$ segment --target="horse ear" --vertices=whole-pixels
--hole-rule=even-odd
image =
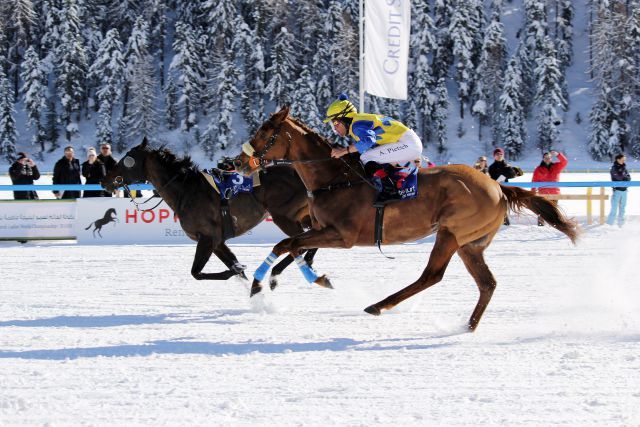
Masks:
[[[140,143],[140,148],[147,148],[148,144],[148,140],[146,136],[145,135],[141,144]]]
[[[277,122],[281,122],[285,120],[288,116],[290,111],[290,106],[286,105],[285,105],[276,113],[274,115],[273,119]]]

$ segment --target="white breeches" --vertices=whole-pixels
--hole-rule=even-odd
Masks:
[[[376,146],[361,154],[360,159],[365,164],[370,161],[378,163],[397,163],[401,165],[412,162],[416,159],[421,158],[422,152],[422,143],[419,137],[413,130],[409,129],[401,137],[398,142]]]

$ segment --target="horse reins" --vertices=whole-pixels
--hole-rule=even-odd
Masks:
[[[140,203],[135,200],[131,193],[129,186],[123,180],[122,176],[117,176],[114,180],[114,184],[121,186],[128,194],[131,200],[130,201],[134,204],[137,211],[144,212],[151,211],[160,205],[164,200],[164,198],[155,194],[154,194],[146,200]],[[160,201],[155,205],[152,208],[142,209],[139,207],[147,203],[151,200],[156,197],[160,197]],[[176,175],[172,178],[158,190],[163,189],[173,182],[180,175]],[[185,178],[186,180],[186,173]]]

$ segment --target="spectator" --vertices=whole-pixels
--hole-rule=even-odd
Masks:
[[[117,159],[114,158],[112,154],[111,147],[110,143],[103,143],[100,147],[100,154],[98,154],[97,159],[101,161],[104,165],[107,174],[117,168]],[[104,197],[111,197],[113,194],[107,191],[104,191]]]
[[[496,148],[493,153],[494,158],[494,162],[489,166],[488,171],[491,178],[501,183],[504,182],[508,182],[512,178],[523,175],[522,170],[518,167],[509,165],[504,158],[504,150],[501,148]],[[507,213],[504,220],[504,225],[510,225],[510,220]]]
[[[53,185],[69,184],[81,185],[80,173],[81,169],[79,160],[74,157],[74,148],[68,145],[64,150],[64,156],[56,162],[54,167],[53,180]],[[80,191],[70,190],[64,191],[52,191],[57,199],[74,199],[80,197]]]
[[[12,165],[9,170],[9,174],[13,185],[33,185],[35,180],[40,179],[40,174],[36,165],[33,160],[28,157],[26,153],[19,151],[17,160]],[[35,200],[40,199],[35,191],[29,190],[27,191],[14,191],[14,200]]]
[[[476,161],[474,165],[474,169],[478,170],[483,173],[489,176],[489,172],[487,158],[486,156],[480,156]]]
[[[414,164],[419,168],[423,166],[422,165],[423,159],[425,163],[427,168],[431,168],[436,167],[436,164],[431,161],[430,160],[427,156],[422,156],[420,157],[419,157],[414,160]]]
[[[627,199],[627,187],[614,187],[611,202],[611,210],[607,220],[607,224],[613,225],[617,217],[619,227],[624,226],[625,216],[625,211]],[[615,156],[615,160],[610,170],[611,180],[614,181],[630,181],[631,179],[630,175],[626,168],[626,158],[624,154],[619,154]]]
[[[82,174],[86,180],[85,184],[99,184],[106,176],[106,171],[104,163],[97,158],[96,150],[93,148],[89,148],[87,152],[87,160],[82,165]],[[83,196],[84,198],[89,197],[104,197],[104,190],[85,190]]]
[[[540,164],[535,168],[532,179],[532,182],[558,182],[560,174],[569,162],[563,154],[556,151],[552,151],[543,153],[543,158]],[[541,187],[534,190],[541,195],[553,195],[560,194],[560,189],[556,187]],[[543,227],[544,223],[539,215],[538,218],[538,225]],[[558,161],[556,162],[552,161],[553,157],[557,157]],[[557,205],[557,200],[552,200],[551,202]]]

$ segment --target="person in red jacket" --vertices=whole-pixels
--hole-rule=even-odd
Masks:
[[[568,160],[563,154],[556,151],[543,153],[543,158],[539,166],[536,167],[533,174],[532,182],[558,182],[560,174],[567,165],[568,164]],[[560,194],[560,189],[556,187],[541,187],[537,189],[537,193],[541,195],[552,194]],[[541,217],[538,217],[538,225],[543,226],[544,224]],[[558,162],[553,162],[553,157],[557,157]],[[551,201],[556,204],[557,204],[557,201]]]

